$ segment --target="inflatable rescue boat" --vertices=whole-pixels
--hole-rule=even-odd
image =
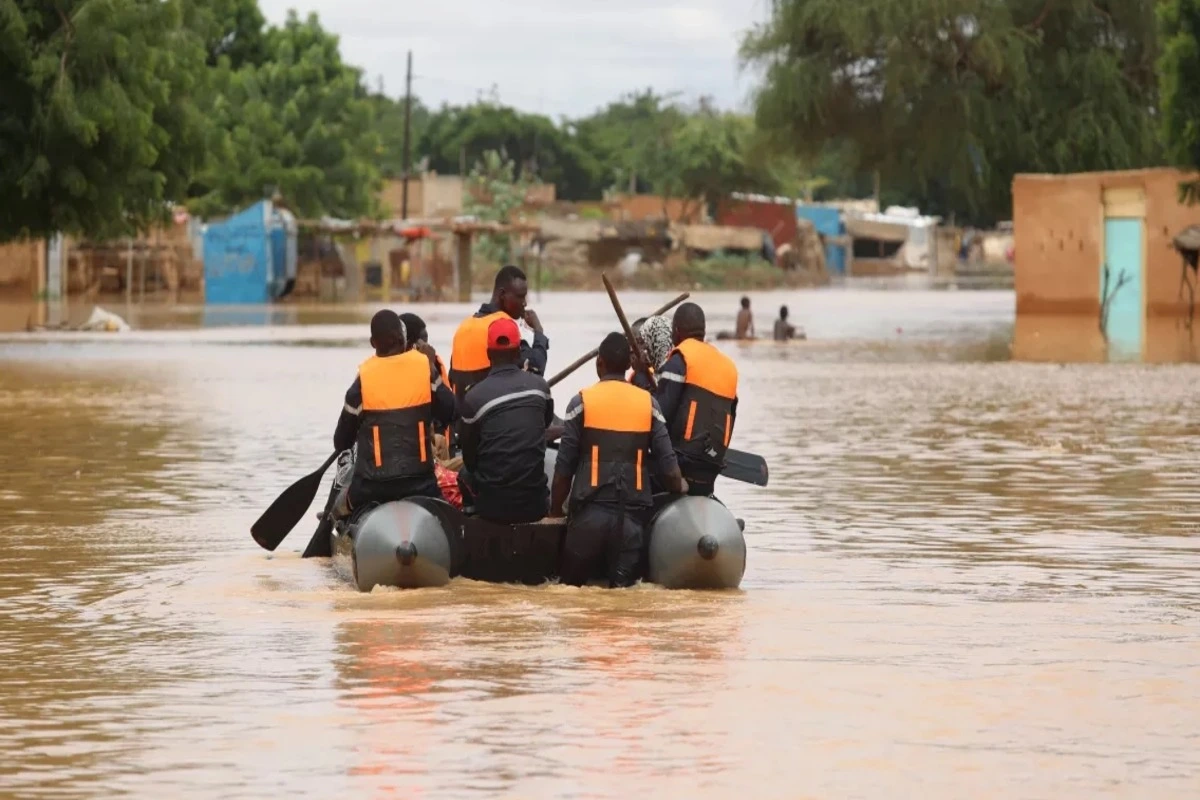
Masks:
[[[369,592],[376,586],[414,588],[442,586],[455,576],[490,582],[537,585],[557,578],[559,559],[566,532],[566,520],[548,520],[527,524],[507,525],[466,516],[446,502],[429,498],[414,498],[373,507],[357,518],[335,524],[330,531],[332,554],[350,556],[354,581],[360,591]],[[666,500],[648,525],[648,539],[643,555],[644,579],[671,589],[737,589],[746,569],[746,548],[742,524],[721,502],[709,497],[679,497]],[[547,451],[547,474],[553,473],[555,451]]]

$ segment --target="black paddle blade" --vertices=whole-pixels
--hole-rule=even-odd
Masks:
[[[724,477],[759,486],[767,486],[769,474],[767,463],[763,457],[753,453],[729,449],[725,455],[725,466],[720,474]]]
[[[327,558],[333,556],[331,536],[334,522],[326,516],[320,523],[303,553],[301,558],[323,557]]]
[[[302,558],[323,557],[329,557],[333,556],[331,536],[334,524],[330,514],[338,493],[336,481],[331,489],[317,528],[302,554]]]
[[[318,470],[297,481],[282,493],[251,527],[252,537],[260,546],[269,551],[274,551],[300,520],[309,508],[320,486],[324,473],[337,456],[335,451]]]

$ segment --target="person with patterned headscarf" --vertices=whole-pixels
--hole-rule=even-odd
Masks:
[[[655,375],[667,359],[673,347],[671,320],[664,315],[657,315],[646,319],[640,326],[635,334],[643,351],[650,362],[649,367]],[[643,372],[635,371],[630,381],[640,387],[649,390],[653,388],[647,376]]]

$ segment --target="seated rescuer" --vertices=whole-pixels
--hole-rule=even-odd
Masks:
[[[655,396],[665,417],[680,468],[689,485],[689,495],[712,495],[715,480],[721,471],[736,421],[738,372],[732,360],[716,348],[704,341],[706,323],[703,310],[697,304],[689,302],[678,307],[673,319],[672,337],[676,346],[658,374],[659,381]]]
[[[621,333],[610,333],[602,342],[596,364],[600,382],[574,396],[567,407],[555,470],[550,516],[561,517],[569,494],[571,499],[569,520],[560,569],[562,583],[579,586],[603,574],[611,587],[630,586],[637,580],[643,540],[645,514],[653,505],[648,461],[653,457],[662,483],[673,493],[687,492],[662,415],[652,395],[624,380],[631,363],[629,343]]]
[[[435,477],[432,424],[435,420],[444,424],[451,422],[455,411],[454,395],[443,383],[430,359],[419,351],[406,349],[405,329],[400,319],[392,310],[381,310],[371,320],[371,343],[377,353],[360,365],[357,377],[345,396],[345,404],[334,435],[334,447],[340,451],[356,445],[356,459],[347,497],[349,510],[358,510],[371,503],[382,503],[414,496],[442,497]]]
[[[406,349],[411,350],[417,350],[433,360],[444,385],[452,388],[446,369],[440,357],[428,342],[428,334],[426,325],[422,318],[412,313],[404,313],[399,316],[405,327],[406,337]],[[436,432],[443,433],[446,426],[436,421],[434,427]]]
[[[526,308],[528,286],[525,274],[517,266],[507,265],[497,272],[491,302],[483,304],[475,314],[461,323],[453,338],[449,376],[454,387],[456,398],[461,402],[470,388],[487,376],[491,368],[487,348],[488,328],[497,319],[523,319],[535,331],[532,347],[522,341],[519,346],[518,366],[539,375],[544,374],[547,362],[548,342],[536,313]]]
[[[549,506],[549,490],[545,473],[546,432],[554,417],[553,404],[550,388],[542,377],[519,367],[521,338],[516,323],[510,318],[504,317],[491,322],[487,332],[487,350],[492,368],[490,373],[468,391],[460,407],[460,441],[464,462],[458,478],[465,505],[484,519],[508,523],[534,522],[545,517]]]

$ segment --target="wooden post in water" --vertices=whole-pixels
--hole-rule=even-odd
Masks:
[[[457,247],[457,261],[458,301],[463,302],[470,302],[473,282],[472,261],[472,234],[468,232],[456,232],[455,236]]]

